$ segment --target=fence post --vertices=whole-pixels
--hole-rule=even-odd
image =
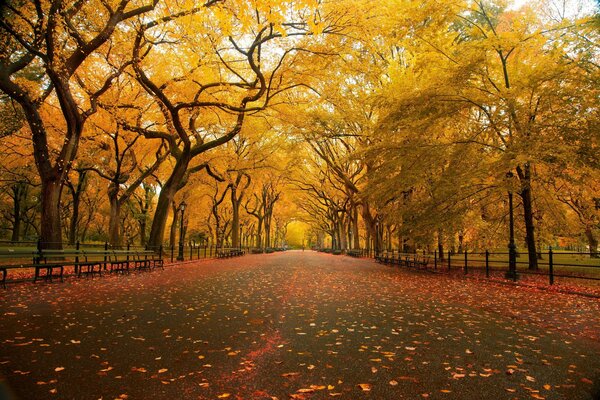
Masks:
[[[490,251],[486,250],[485,255],[485,262],[486,278],[489,278],[489,252]]]
[[[190,261],[193,260],[193,248],[191,243],[189,243],[190,249]]]
[[[553,261],[553,252],[551,247],[549,247],[549,284],[552,285],[554,284],[554,280]]]
[[[171,263],[173,263],[174,255],[174,244],[171,243],[171,252],[170,259]]]
[[[126,249],[127,249],[126,261],[129,262],[129,257],[130,245],[129,241],[127,241],[127,245]]]
[[[451,268],[451,252],[449,249],[448,254],[448,269],[450,272]]]
[[[468,254],[466,250],[464,252],[464,273],[465,275],[468,274],[468,263],[467,254]]]
[[[206,260],[207,256],[207,245],[205,241],[204,252],[204,257]]]
[[[434,253],[434,270],[437,270],[437,250],[435,250]]]

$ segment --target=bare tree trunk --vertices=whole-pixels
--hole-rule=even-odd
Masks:
[[[117,183],[112,182],[109,186],[108,191],[108,195],[110,208],[109,221],[109,243],[114,247],[112,248],[117,248],[121,246],[121,236],[120,232],[121,216],[120,203],[118,197],[118,192],[119,188]]]
[[[183,150],[175,165],[173,170],[170,176],[162,188],[159,196],[154,216],[148,241],[150,248],[157,249],[162,245],[170,206],[179,188],[180,183],[182,182],[188,167],[191,157],[189,148]]]
[[[531,171],[530,166],[527,162],[523,168],[517,166],[517,172],[520,179],[521,185],[520,195],[522,199],[524,212],[524,219],[526,231],[526,242],[529,258],[529,270],[538,270],[538,263],[535,243],[535,237],[532,196],[531,183]]]
[[[240,202],[237,197],[237,188],[233,186],[231,188],[231,194],[232,216],[232,230],[231,234],[232,240],[232,247],[237,248],[241,246],[240,242],[239,231],[239,214]]]
[[[594,235],[594,233],[590,226],[587,226],[585,230],[585,235],[588,241],[589,251],[590,257],[593,258],[597,258],[599,257],[598,248],[598,240]]]
[[[52,249],[62,249],[61,222],[59,208],[61,195],[63,186],[60,181],[60,177],[50,177],[52,178],[42,180],[41,197],[42,195],[41,208],[41,227],[40,234],[41,244],[43,248]]]
[[[362,207],[362,214],[363,220],[365,224],[367,235],[367,250],[371,250],[371,243],[374,242],[374,247],[377,247],[377,242],[375,228],[375,219],[371,214],[370,209],[368,203],[363,202]]]
[[[443,233],[439,230],[438,229],[438,234],[437,243],[438,253],[440,261],[444,261],[445,257],[443,240]]]
[[[27,184],[23,182],[17,182],[12,185],[13,211],[13,220],[11,236],[11,242],[18,242],[21,235],[21,228],[23,219],[23,215],[26,208],[24,203],[26,202],[28,190],[27,189]]]
[[[176,245],[177,223],[179,211],[175,203],[176,202],[172,202],[171,208],[172,208],[173,217],[172,222],[170,228],[169,240],[169,244],[170,246],[174,246]]]
[[[359,222],[359,217],[358,208],[355,204],[353,208],[352,230],[352,234],[354,239],[353,248],[357,250],[360,249],[360,243]]]

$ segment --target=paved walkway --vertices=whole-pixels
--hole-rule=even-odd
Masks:
[[[593,299],[409,271],[378,265],[371,261],[309,252],[296,251],[267,255],[253,255],[227,260],[212,260],[146,273],[88,279],[69,279],[66,283],[14,285],[0,294],[0,374],[20,399],[325,399],[338,396],[343,399],[530,399],[593,399],[600,394],[600,301]]]

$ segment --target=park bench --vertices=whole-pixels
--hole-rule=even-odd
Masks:
[[[407,267],[411,267],[419,269],[426,269],[429,263],[430,257],[426,255],[413,254],[411,255],[405,255],[402,264]]]
[[[82,275],[93,276],[95,274],[101,275],[103,268],[106,264],[105,252],[101,251],[70,249],[61,250],[45,249],[35,251],[33,266],[35,270],[34,282],[41,277],[40,271],[45,271],[44,280],[51,280],[55,275],[53,270],[57,269],[60,271],[58,275],[62,282],[65,268],[72,266],[74,274],[81,278]]]
[[[9,270],[24,269],[34,269],[34,282],[41,278],[49,282],[56,277],[63,281],[65,268],[72,267],[74,274],[78,277],[85,275],[93,277],[95,274],[102,275],[102,271],[110,267],[110,272],[129,272],[130,265],[139,270],[157,268],[164,268],[164,263],[161,255],[149,250],[117,250],[67,249],[61,250],[47,249],[37,250],[15,248],[17,249],[5,249],[0,252],[0,259],[1,285],[6,289],[6,281]]]
[[[216,254],[217,258],[228,258],[232,257],[241,256],[245,254],[245,252],[241,249],[220,249],[222,250],[218,250]]]
[[[412,268],[422,269],[426,269],[430,261],[430,256],[426,255],[414,254],[400,253],[396,253],[392,251],[384,251],[379,253],[375,256],[375,260],[381,263],[395,265]]]
[[[349,256],[358,258],[364,256],[365,252],[364,250],[359,250],[349,249],[351,250],[347,250],[346,253]]]
[[[384,251],[377,253],[375,256],[375,260],[378,262],[386,264],[395,264],[396,260],[394,256],[394,252],[390,251]]]
[[[36,251],[23,248],[16,248],[14,249],[4,249],[0,254],[0,270],[2,273],[2,286],[6,289],[6,279],[8,274],[8,270],[16,269],[31,268],[33,267],[33,259]]]
[[[103,256],[103,252],[98,252],[87,250],[73,250],[74,257],[73,264],[75,274],[79,277],[84,274],[88,276],[92,276],[97,273],[98,275],[102,275],[102,270],[105,265],[106,260]]]
[[[150,250],[144,250],[142,251],[135,251],[132,255],[132,260],[134,265],[134,269],[140,270],[145,269],[149,270],[155,268],[159,267],[164,269],[164,262],[161,256]]]

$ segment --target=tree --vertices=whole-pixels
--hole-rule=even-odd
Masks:
[[[60,0],[36,0],[29,2],[12,1],[4,2],[0,7],[0,34],[3,39],[0,45],[0,90],[20,105],[31,134],[35,161],[41,182],[41,227],[40,236],[43,246],[58,248],[62,247],[61,224],[59,208],[64,179],[76,157],[78,145],[87,119],[96,112],[98,99],[121,73],[126,62],[115,66],[108,51],[100,64],[95,64],[94,75],[90,80],[97,82],[85,89],[78,85],[83,81],[73,78],[90,64],[99,63],[98,57],[89,57],[106,48],[119,24],[123,22],[150,12],[156,5],[158,0],[146,5],[132,7],[129,0],[121,0],[113,7],[107,2],[90,2],[78,1],[71,3]],[[55,124],[53,113],[49,113],[48,107],[59,107],[60,124]],[[87,92],[86,105],[78,99]],[[55,140],[62,138],[62,145],[54,146]]]
[[[310,52],[309,42],[301,39],[317,33],[336,33],[340,28],[327,21],[328,15],[318,13],[312,2],[288,4],[280,8],[237,2],[221,4],[217,1],[210,1],[202,6],[171,14],[143,23],[138,29],[133,48],[133,68],[136,79],[146,91],[157,112],[163,118],[158,125],[149,121],[141,128],[122,121],[126,128],[143,134],[148,138],[160,138],[168,143],[171,156],[175,159],[175,165],[159,196],[149,239],[150,246],[158,246],[162,242],[169,204],[177,191],[192,161],[199,156],[232,140],[241,130],[247,115],[265,109],[274,98],[289,90],[302,86],[289,71],[301,55]],[[316,15],[321,19],[317,24],[312,22]],[[342,18],[336,15],[334,20],[337,24]]]
[[[585,21],[569,25],[543,22],[527,8],[517,11],[504,11],[498,4],[475,1],[468,10],[450,7],[452,12],[438,12],[436,24],[423,24],[402,43],[413,58],[390,87],[390,108],[386,121],[394,123],[389,128],[412,135],[439,136],[439,132],[446,130],[450,135],[442,139],[447,143],[466,144],[479,150],[485,158],[478,171],[490,173],[491,180],[487,182],[482,177],[474,180],[493,191],[503,188],[509,189],[510,185],[500,171],[513,172],[519,183],[514,189],[520,198],[523,212],[524,238],[529,254],[529,268],[537,269],[533,191],[535,179],[535,165],[543,165],[552,153],[566,155],[575,149],[565,139],[575,128],[573,115],[581,116],[581,112],[574,113],[573,100],[579,92],[574,82],[583,70],[569,60],[570,50],[558,38],[574,26],[587,23]],[[549,121],[562,121],[555,125]]]

